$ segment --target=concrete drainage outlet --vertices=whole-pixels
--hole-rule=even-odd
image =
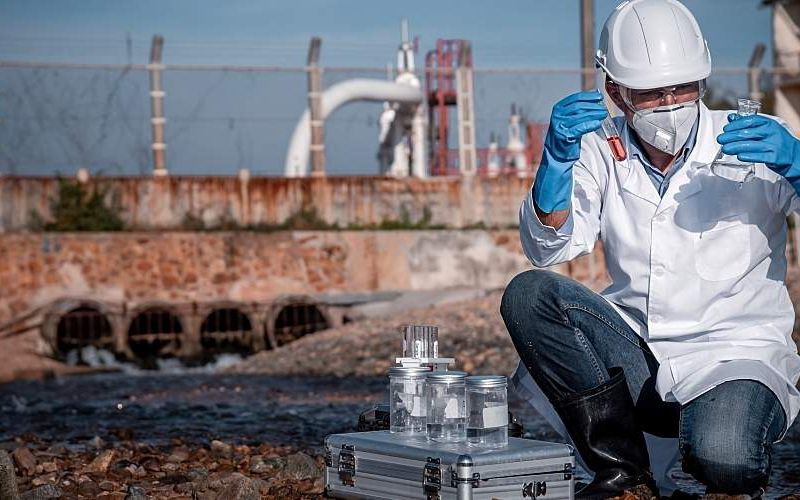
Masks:
[[[229,353],[237,353],[246,354],[252,352],[253,334],[252,324],[248,316],[235,307],[215,309],[203,320],[200,331],[201,344],[204,357],[210,357],[216,354]]]
[[[112,327],[108,318],[96,308],[86,306],[82,306],[70,310],[59,317],[56,327],[56,349],[59,356],[64,357],[71,351],[78,351],[78,363],[83,362],[81,352],[83,348],[91,346],[100,349],[112,350],[114,341]]]
[[[329,328],[330,324],[323,313],[316,305],[307,303],[297,303],[284,306],[277,315],[274,326],[274,335],[275,343],[279,346],[285,345],[306,335],[312,333]]]
[[[155,367],[155,358],[175,357],[179,356],[182,345],[183,327],[179,317],[167,309],[161,308],[149,308],[137,314],[132,320],[128,329],[128,345],[133,355],[146,367]]]

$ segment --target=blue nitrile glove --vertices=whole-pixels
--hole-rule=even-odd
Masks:
[[[717,137],[717,141],[721,144],[723,153],[730,155],[736,155],[740,161],[765,164],[771,169],[786,178],[800,194],[800,141],[795,137],[783,126],[775,120],[761,115],[756,115],[741,117],[732,113],[728,118],[729,122],[723,129],[724,133]]]
[[[585,134],[599,129],[608,114],[600,91],[594,90],[572,94],[558,102],[553,108],[547,134],[544,143],[543,153],[534,184],[534,198],[536,205],[541,211],[548,213],[569,208],[572,189],[572,166],[579,159],[581,138]]]

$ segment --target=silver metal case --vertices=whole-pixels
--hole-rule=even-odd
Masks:
[[[480,500],[541,498],[545,500],[568,499],[574,498],[574,455],[570,445],[515,438],[509,438],[508,447],[493,449],[474,448],[464,443],[438,443],[429,441],[423,437],[409,437],[382,431],[329,435],[326,439],[326,494],[332,498],[367,499]]]

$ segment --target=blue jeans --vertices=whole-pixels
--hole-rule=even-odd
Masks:
[[[610,379],[607,368],[622,367],[635,405],[636,418],[644,431],[663,437],[678,437],[684,470],[708,486],[708,492],[735,494],[752,493],[767,485],[771,464],[771,446],[779,437],[785,425],[785,416],[778,398],[763,384],[750,380],[736,380],[723,383],[685,405],[663,401],[655,389],[658,363],[646,344],[602,297],[572,279],[547,271],[535,270],[517,275],[508,285],[502,299],[501,314],[521,359],[546,396],[552,401],[597,387]]]

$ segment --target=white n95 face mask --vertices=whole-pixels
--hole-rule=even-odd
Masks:
[[[694,102],[674,105],[661,106],[644,110],[635,111],[632,120],[632,126],[641,139],[659,150],[671,155],[676,154],[679,149],[684,146],[698,117],[698,104]]]

